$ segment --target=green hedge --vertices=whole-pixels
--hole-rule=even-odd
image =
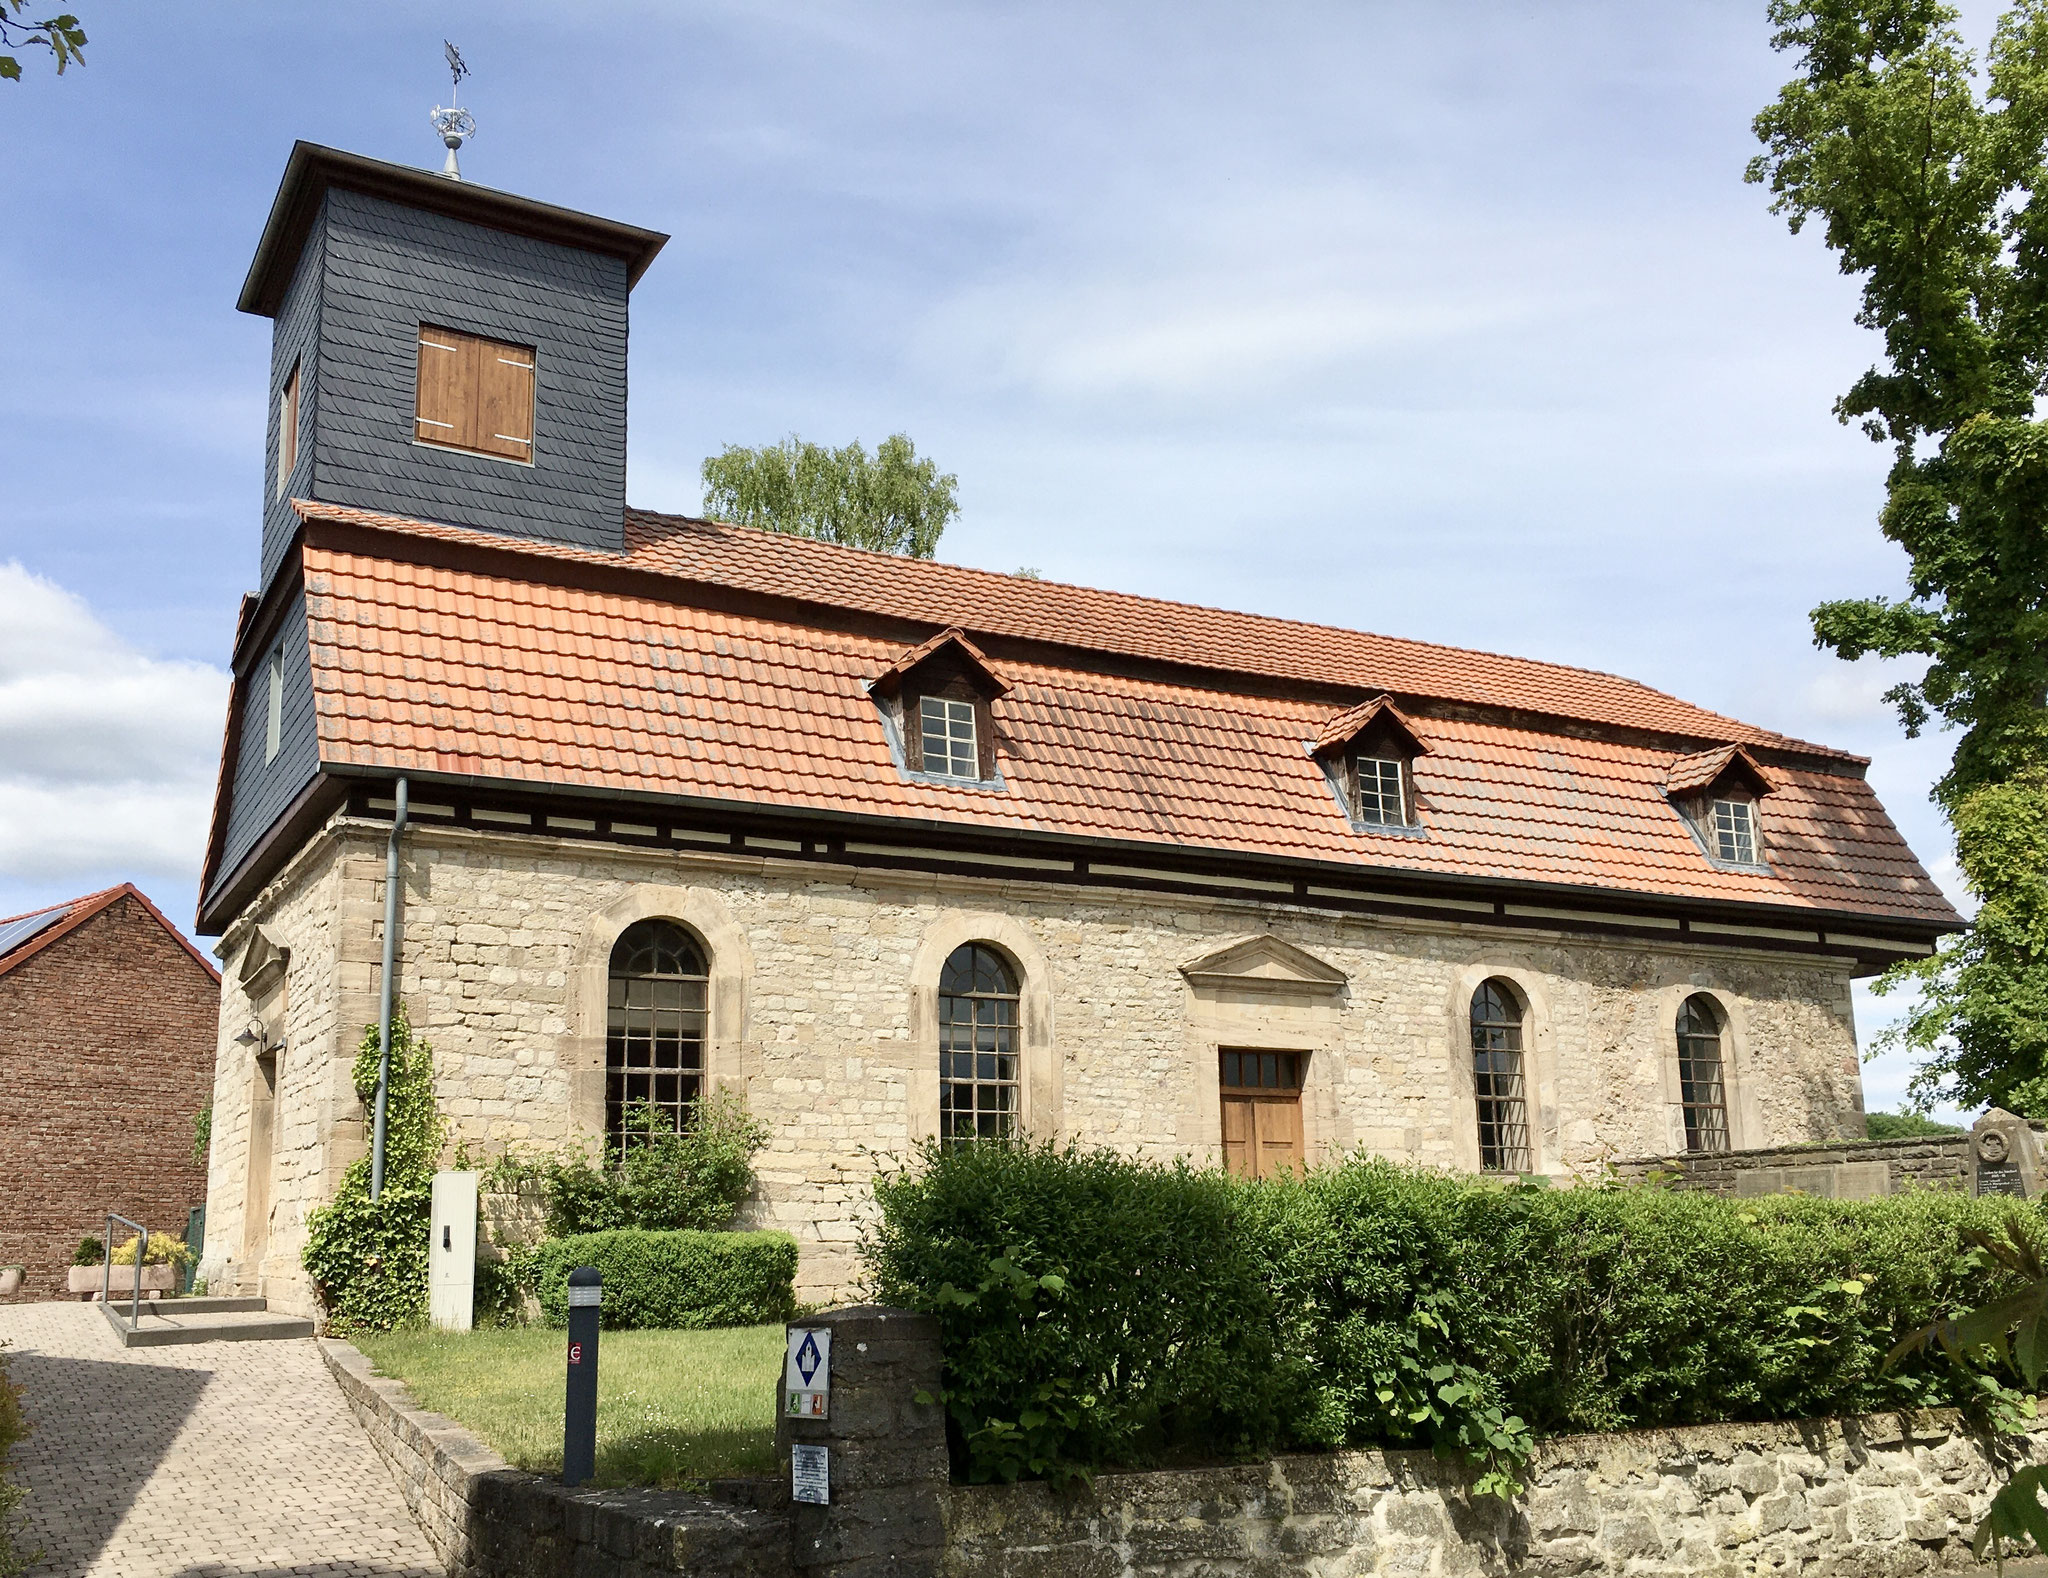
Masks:
[[[1991,1227],[2013,1207],[1940,1191],[1858,1203],[1795,1196],[1739,1201],[1658,1189],[1504,1187],[1369,1160],[1260,1185],[1101,1153],[973,1146],[925,1154],[916,1170],[878,1183],[881,1216],[865,1247],[877,1297],[937,1314],[945,1332],[948,1404],[957,1456],[973,1477],[1050,1474],[1293,1446],[1415,1442],[1464,1455],[1505,1489],[1535,1434],[1832,1414],[1972,1399],[1955,1372],[1937,1357],[1878,1374],[1891,1342],[1938,1315],[1981,1303],[1998,1288],[1965,1260],[1964,1230]]]
[[[799,1255],[793,1238],[777,1232],[654,1231],[627,1228],[544,1241],[526,1258],[525,1273],[551,1326],[567,1325],[567,1275],[578,1266],[595,1266],[603,1280],[602,1326],[609,1328],[714,1328],[782,1321],[794,1314],[793,1284]]]

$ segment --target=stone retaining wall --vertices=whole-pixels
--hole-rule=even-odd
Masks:
[[[1796,1145],[1714,1153],[1689,1153],[1614,1162],[1613,1174],[1623,1183],[1641,1183],[1656,1173],[1670,1178],[1682,1189],[1744,1198],[1795,1191],[1828,1198],[1865,1199],[1897,1194],[1914,1187],[1969,1189],[1973,1175],[1970,1134],[1885,1140],[1847,1140],[1831,1145]]]
[[[1199,1471],[1102,1476],[1090,1489],[1058,1494],[1041,1484],[953,1488],[948,1498],[947,1578],[1061,1578],[1076,1574],[1145,1578],[1300,1578],[1328,1574],[1428,1574],[1435,1578],[1613,1578],[1652,1571],[1664,1578],[1731,1578],[1737,1574],[1799,1574],[1806,1578],[1890,1577],[1974,1566],[1968,1539],[1993,1487],[1985,1452],[1945,1414],[1923,1416],[1908,1426],[1893,1418],[1724,1426],[1549,1440],[1540,1450],[1530,1491],[1513,1506],[1466,1495],[1464,1475],[1424,1453],[1364,1451],[1280,1458],[1264,1464]],[[2036,1462],[2048,1456],[2046,1432],[2031,1442]]]
[[[918,1578],[1313,1578],[1396,1573],[1448,1578],[1606,1578],[1653,1571],[1665,1578],[1720,1578],[1769,1573],[1815,1578],[1893,1577],[1971,1567],[1968,1538],[1994,1487],[1986,1448],[1943,1411],[1914,1417],[1715,1426],[1554,1439],[1541,1444],[1528,1492],[1511,1505],[1467,1494],[1465,1474],[1421,1451],[1293,1455],[1250,1466],[1100,1476],[1091,1487],[933,1485],[945,1534],[936,1559],[909,1550],[890,1570]],[[326,1361],[454,1578],[648,1578],[664,1572],[706,1578],[788,1578],[834,1565],[830,1553],[805,1551],[780,1488],[753,1481],[712,1486],[710,1496],[658,1491],[574,1491],[510,1468],[448,1419],[416,1410],[402,1384],[372,1376],[368,1361],[348,1344],[324,1339]],[[2020,1452],[2048,1462],[2048,1420]]]
[[[752,1507],[685,1493],[647,1490],[570,1490],[545,1478],[515,1470],[446,1416],[419,1410],[402,1382],[376,1376],[369,1360],[346,1341],[317,1338],[325,1362],[451,1578],[537,1578],[557,1574],[579,1578],[652,1578],[653,1574],[686,1573],[696,1578],[793,1578],[789,1518],[785,1509]]]

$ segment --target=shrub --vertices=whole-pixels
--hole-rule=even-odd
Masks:
[[[91,1266],[101,1264],[105,1257],[105,1248],[103,1242],[96,1237],[89,1236],[82,1239],[74,1253],[72,1262],[73,1266]]]
[[[567,1325],[567,1275],[578,1266],[595,1266],[603,1279],[602,1327],[712,1329],[787,1320],[795,1311],[793,1288],[798,1256],[795,1240],[780,1232],[653,1231],[625,1228],[547,1240],[525,1257],[524,1270],[550,1326]]]
[[[946,1355],[945,1401],[956,1452],[975,1478],[1062,1477],[1071,1467],[1149,1461],[1194,1446],[1256,1452],[1275,1440],[1287,1378],[1277,1360],[1271,1296],[1240,1222],[1242,1191],[1223,1175],[1075,1149],[973,1146],[925,1150],[919,1171],[877,1181],[882,1214],[866,1249],[877,1298],[937,1315]]]
[[[192,1250],[181,1240],[164,1233],[151,1232],[143,1256],[144,1265],[168,1265],[182,1267],[194,1258]],[[116,1248],[109,1260],[112,1265],[133,1266],[136,1261],[138,1238],[132,1235],[126,1243]]]
[[[331,1329],[337,1333],[422,1326],[426,1318],[432,1179],[442,1147],[443,1125],[434,1103],[431,1046],[413,1036],[402,1004],[394,1007],[386,1106],[385,1171],[380,1199],[370,1200],[371,1157],[363,1156],[349,1166],[333,1201],[312,1213],[302,1263],[313,1279]],[[379,1059],[378,1027],[367,1025],[353,1069],[355,1090],[366,1103],[374,1100]]]
[[[1369,1159],[1260,1184],[1074,1150],[974,1147],[924,1153],[919,1171],[877,1183],[881,1215],[865,1247],[876,1296],[937,1315],[945,1335],[947,1400],[958,1464],[972,1477],[1057,1476],[1196,1450],[1228,1455],[1272,1447],[1419,1442],[1469,1462],[1486,1490],[1512,1490],[1534,1434],[1810,1416],[1950,1402],[1982,1407],[1957,1371],[1922,1357],[1882,1374],[1887,1348],[1919,1326],[1983,1295],[1963,1234],[1999,1223],[2014,1206],[1938,1191],[1859,1203],[1792,1196],[1744,1202],[1654,1188],[1504,1188]],[[2017,1208],[2037,1240],[2038,1214]]]
[[[40,1559],[41,1551],[21,1549],[17,1538],[25,1532],[26,1519],[20,1508],[27,1495],[26,1489],[10,1482],[9,1473],[13,1448],[30,1433],[20,1405],[20,1389],[9,1380],[5,1352],[0,1352],[0,1578],[15,1578]],[[0,1340],[1,1351],[8,1345]]]
[[[627,1112],[628,1135],[623,1158],[603,1167],[582,1156],[551,1159],[542,1165],[548,1196],[547,1232],[556,1237],[630,1227],[658,1230],[717,1230],[727,1226],[753,1186],[751,1159],[767,1141],[767,1129],[750,1115],[740,1094],[718,1089],[699,1101],[687,1126],[677,1132],[665,1114],[646,1104],[634,1104]]]
[[[213,1113],[213,1104],[209,1100],[193,1117],[194,1134],[192,1152],[194,1161],[202,1166],[209,1163]]]
[[[1866,1113],[1866,1134],[1870,1140],[1884,1140],[1938,1136],[1958,1136],[1968,1132],[1960,1127],[1935,1121],[1919,1114],[1908,1111],[1899,1113],[1873,1112]]]

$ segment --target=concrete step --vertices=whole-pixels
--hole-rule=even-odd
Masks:
[[[208,1299],[168,1300],[143,1304],[139,1322],[131,1325],[126,1304],[102,1305],[117,1338],[126,1347],[148,1347],[220,1341],[268,1340],[311,1337],[315,1324],[309,1319],[267,1313],[263,1299]]]
[[[262,1297],[190,1296],[153,1301],[145,1297],[140,1304],[144,1316],[157,1313],[185,1316],[200,1314],[264,1312],[268,1305]],[[109,1303],[110,1308],[125,1316],[131,1307],[129,1299],[117,1294]]]

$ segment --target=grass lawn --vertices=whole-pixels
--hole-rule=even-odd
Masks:
[[[712,1331],[605,1331],[600,1340],[596,1483],[607,1485],[675,1485],[683,1481],[774,1472],[775,1392],[784,1356],[784,1329],[780,1324]],[[353,1340],[383,1374],[406,1382],[420,1407],[447,1415],[469,1429],[516,1467],[537,1472],[560,1472],[563,1431],[567,1333],[549,1328],[467,1332],[414,1332],[359,1336]]]

